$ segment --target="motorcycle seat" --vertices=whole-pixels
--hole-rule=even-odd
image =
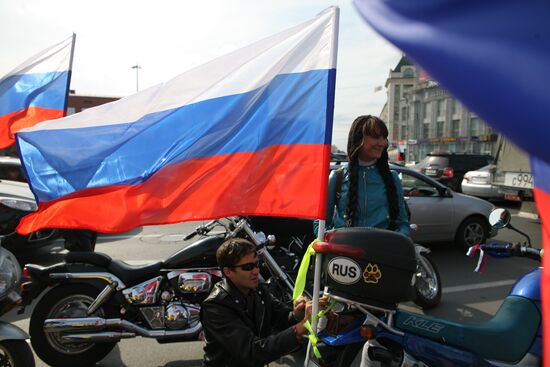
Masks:
[[[69,252],[64,259],[66,263],[82,263],[89,264],[104,268],[108,267],[112,260],[110,256],[106,254],[97,252]]]
[[[109,271],[116,276],[125,283],[126,286],[133,285],[152,278],[156,276],[160,275],[160,270],[164,264],[161,261],[154,263],[142,265],[132,265],[124,262],[120,260],[113,260],[110,264],[108,268]]]
[[[539,330],[541,323],[541,316],[538,308],[531,300],[517,296],[507,296],[494,317],[487,321],[479,323],[458,323],[406,312],[399,312],[396,319],[396,326],[400,330],[434,340],[440,343],[470,351],[485,359],[513,363],[521,360],[529,350],[533,340]]]

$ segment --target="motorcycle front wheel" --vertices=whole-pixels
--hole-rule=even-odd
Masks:
[[[434,262],[430,255],[427,253],[420,253],[417,262],[417,274],[415,284],[415,292],[416,294],[414,302],[416,304],[424,309],[428,309],[436,307],[440,303],[442,288],[440,275]]]
[[[104,358],[115,346],[116,342],[95,343],[89,342],[68,342],[63,339],[63,333],[46,333],[43,328],[45,319],[64,318],[87,318],[87,309],[99,293],[97,289],[85,284],[58,285],[45,295],[36,306],[31,316],[29,332],[33,349],[42,360],[50,365],[57,366],[90,366]],[[114,316],[114,310],[102,306],[90,316],[106,318]]]
[[[0,367],[34,367],[35,363],[33,353],[28,343],[24,340],[5,340],[0,343]]]

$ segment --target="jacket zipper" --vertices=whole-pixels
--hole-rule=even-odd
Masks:
[[[365,207],[364,205],[365,211],[364,215],[365,221],[364,226],[367,226],[367,196],[368,196],[367,192],[366,173],[367,172],[363,172],[363,176],[364,188],[365,199],[364,201]]]

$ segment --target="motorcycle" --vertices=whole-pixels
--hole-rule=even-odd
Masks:
[[[275,238],[253,231],[246,218],[226,218],[213,221],[198,227],[184,239],[190,239],[197,235],[205,236],[177,252],[164,261],[142,266],[132,266],[101,253],[86,253],[72,252],[67,254],[64,262],[47,267],[31,264],[25,265],[24,274],[31,280],[23,284],[24,306],[28,304],[48,287],[47,291],[36,305],[31,316],[29,331],[33,348],[39,357],[48,364],[62,366],[88,365],[103,359],[120,340],[140,336],[156,339],[160,343],[200,340],[202,328],[199,318],[200,306],[222,274],[216,263],[215,252],[226,239],[238,236],[249,238],[258,247],[258,255],[262,263],[262,274],[269,276],[268,283],[275,290],[282,291],[287,298],[292,296],[293,282],[272,257],[268,248]],[[210,233],[216,228],[222,228],[220,233]]]
[[[249,218],[254,227],[265,233],[273,234],[277,240],[273,248],[270,252],[286,273],[293,279],[295,279],[299,268],[300,262],[308,244],[315,238],[313,234],[313,221],[308,219],[277,217],[267,217],[257,216]],[[424,309],[430,309],[435,307],[439,304],[441,299],[442,285],[441,278],[437,266],[432,258],[430,249],[415,243],[414,243],[417,260],[417,264],[415,274],[415,296],[413,302]],[[411,224],[411,231],[417,230],[417,224]]]
[[[328,242],[315,244],[316,251],[323,254],[324,279],[326,283],[325,294],[338,302],[344,310],[338,316],[353,315],[352,320],[341,327],[337,325],[320,333],[319,338],[329,351],[337,352],[332,365],[369,367],[374,366],[494,366],[514,365],[540,366],[542,362],[542,316],[540,290],[541,267],[537,267],[520,278],[515,284],[492,319],[478,324],[463,324],[408,312],[397,308],[398,303],[413,297],[410,285],[411,275],[414,271],[413,244],[406,241],[394,246],[392,258],[379,255],[374,248],[360,252],[354,245],[358,238],[368,236],[374,237],[379,236],[395,242],[390,233],[335,233]],[[479,250],[480,256],[476,271],[480,271],[486,263],[487,255],[497,258],[512,257],[526,257],[540,262],[542,250],[531,247],[529,236],[524,244],[496,243],[472,246],[468,253],[471,257]],[[491,225],[498,229],[507,227],[525,235],[510,224],[510,213],[503,209],[494,209],[489,218]],[[342,277],[342,270],[345,265],[349,270],[355,266],[360,270],[362,277]]]
[[[25,332],[16,326],[0,320],[0,366],[23,367],[31,367],[35,366],[34,356],[30,347],[27,341],[29,337]],[[0,315],[4,315],[22,301],[20,293],[21,269],[17,260],[12,253],[0,246]],[[0,242],[4,238],[0,236]]]

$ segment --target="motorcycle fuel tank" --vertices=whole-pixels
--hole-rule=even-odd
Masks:
[[[217,263],[215,254],[217,249],[225,240],[223,236],[210,236],[199,240],[189,245],[172,255],[164,262],[164,266],[171,269],[182,268],[195,268],[216,267]]]

